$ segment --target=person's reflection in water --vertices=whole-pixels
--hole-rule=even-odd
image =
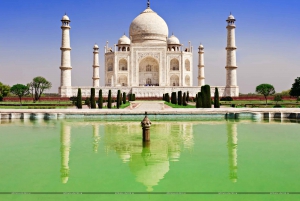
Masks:
[[[100,139],[99,132],[99,125],[93,125],[93,139],[94,139],[93,143],[93,147],[94,153],[97,153],[98,152],[98,148]]]
[[[237,135],[237,124],[234,122],[228,122],[227,125],[227,133],[228,139],[227,144],[228,150],[229,168],[230,172],[229,176],[231,181],[233,182],[237,182],[238,177],[237,176],[237,140],[238,142]]]
[[[70,148],[71,148],[70,144],[71,132],[71,127],[68,125],[64,125],[66,124],[62,123],[61,128],[61,180],[63,184],[66,184],[68,182],[69,176],[69,162]]]

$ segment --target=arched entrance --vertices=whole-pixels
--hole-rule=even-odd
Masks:
[[[159,64],[157,60],[152,57],[145,57],[139,64],[139,86],[159,86]]]

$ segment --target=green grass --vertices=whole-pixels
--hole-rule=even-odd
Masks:
[[[195,106],[191,105],[184,106],[180,105],[173,104],[168,102],[163,103],[173,108],[195,108]]]

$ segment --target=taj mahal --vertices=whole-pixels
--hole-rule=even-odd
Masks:
[[[109,47],[108,41],[104,48],[105,77],[103,78],[105,82],[105,86],[100,86],[99,66],[99,49],[98,45],[94,45],[93,50],[93,65],[92,86],[72,86],[71,81],[71,73],[72,69],[71,62],[70,29],[70,18],[65,14],[61,20],[62,26],[61,64],[60,68],[61,72],[61,83],[59,89],[59,93],[61,97],[67,97],[76,96],[78,88],[81,88],[83,97],[88,97],[92,88],[98,90],[102,89],[103,96],[107,96],[109,90],[116,94],[118,89],[129,94],[134,94],[138,97],[161,97],[166,93],[170,93],[180,91],[189,92],[190,96],[194,96],[200,91],[200,87],[205,85],[204,62],[204,48],[201,43],[198,49],[198,86],[193,86],[193,59],[194,49],[190,42],[187,47],[183,46],[178,38],[173,34],[169,35],[168,24],[157,13],[150,8],[150,1],[148,0],[147,8],[136,17],[132,22],[129,28],[129,36],[123,35],[113,47]],[[235,18],[231,13],[227,19],[227,43],[226,52],[227,56],[224,75],[226,75],[226,86],[210,86],[212,96],[216,87],[218,87],[220,96],[230,96],[235,97],[239,96],[239,88],[237,85],[237,74],[235,36]]]

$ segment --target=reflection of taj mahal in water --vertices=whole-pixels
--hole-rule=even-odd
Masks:
[[[62,17],[62,26],[61,67],[61,83],[59,92],[62,97],[68,97],[76,95],[78,87],[82,89],[83,96],[89,96],[91,87],[103,90],[103,95],[107,96],[109,88],[114,93],[119,89],[128,94],[133,93],[138,97],[162,97],[162,94],[180,91],[189,91],[191,96],[195,96],[199,91],[200,86],[205,85],[204,62],[204,48],[201,44],[198,49],[198,85],[193,88],[193,58],[194,50],[190,42],[186,48],[182,45],[177,37],[173,33],[169,38],[169,31],[167,23],[155,12],[150,7],[149,1],[146,9],[137,16],[132,22],[129,28],[129,38],[124,34],[118,41],[114,47],[108,47],[108,41],[104,48],[105,56],[105,64],[104,68],[105,74],[104,80],[106,86],[100,87],[99,82],[100,78],[99,73],[99,47],[94,45],[93,78],[92,76],[93,86],[87,86],[73,87],[71,84],[71,68],[70,25],[70,18],[66,15]],[[226,69],[226,86],[218,86],[221,96],[239,96],[239,88],[237,84],[237,74],[235,36],[235,19],[231,13],[227,20],[227,45],[226,50],[227,54]],[[211,88],[213,94],[215,86]]]
[[[70,170],[69,163],[71,151],[71,130],[79,126],[93,126],[93,142],[91,143],[94,153],[116,153],[123,162],[123,163],[127,163],[132,174],[135,175],[136,181],[144,185],[149,192],[153,191],[153,187],[158,185],[160,182],[170,170],[171,166],[170,162],[180,162],[180,157],[183,152],[187,151],[191,152],[194,146],[193,123],[186,122],[170,123],[156,123],[156,125],[151,128],[152,141],[149,143],[143,143],[137,136],[141,137],[141,127],[134,123],[125,123],[103,124],[96,122],[78,122],[74,123],[68,122],[63,122],[61,130],[61,177],[62,183],[66,184],[68,182],[70,175]],[[237,124],[233,122],[227,122],[227,135],[228,139],[227,143],[229,166],[229,177],[232,182],[237,182]],[[98,152],[99,144],[100,140],[105,143],[103,152]],[[105,126],[103,134],[100,139],[99,130],[100,126]]]

